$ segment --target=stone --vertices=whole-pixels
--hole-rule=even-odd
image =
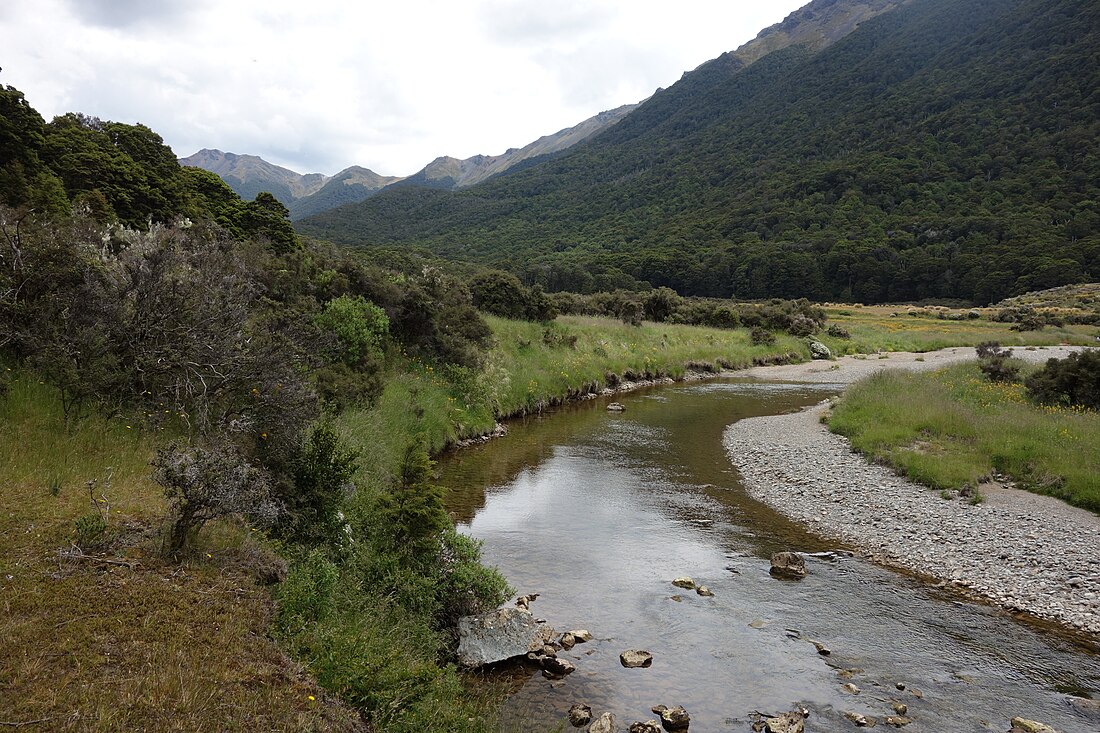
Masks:
[[[672,582],[672,584],[677,587],[691,590],[696,588],[695,582],[691,577],[685,576],[676,578]]]
[[[901,728],[908,725],[912,722],[908,717],[900,716],[889,716],[884,719],[885,723],[896,728]]]
[[[671,596],[668,599],[679,603],[683,601],[683,597],[679,594],[675,594]]]
[[[568,713],[568,717],[570,724],[574,727],[581,727],[588,724],[591,721],[592,713],[591,707],[585,704],[578,703],[571,706]]]
[[[1010,733],[1058,733],[1054,728],[1042,723],[1020,717],[1015,717],[1011,719],[1012,729]]]
[[[629,733],[661,733],[661,725],[655,720],[651,719],[643,722],[636,722],[631,725],[629,729]]]
[[[855,684],[847,683],[843,685],[841,689],[850,694],[856,695],[860,694],[860,690]]]
[[[894,712],[899,715],[904,716],[908,712],[908,708],[906,704],[898,702],[894,702],[892,705]]]
[[[504,608],[482,614],[460,618],[458,622],[459,640],[457,654],[459,663],[468,667],[477,667],[524,655],[531,651],[539,651],[555,633],[548,625],[538,623],[530,612],[521,608]]]
[[[618,402],[612,402],[607,405],[607,411],[614,412],[624,412],[626,408],[624,405]]]
[[[808,345],[812,359],[817,360],[827,360],[832,357],[831,350],[824,344],[816,340],[810,339]]]
[[[846,711],[843,715],[857,727],[873,727],[873,724],[870,719],[863,715],[855,712]]]
[[[755,619],[748,624],[749,628],[757,629],[761,629],[766,627],[769,625],[768,622],[760,619]]]
[[[651,652],[643,650],[628,650],[620,653],[620,660],[623,667],[630,668],[647,668],[651,666],[653,659]]]
[[[690,722],[690,715],[681,705],[674,708],[669,708],[664,705],[659,705],[651,708],[651,711],[660,716],[663,727],[669,731],[679,731],[688,729]]]
[[[796,552],[776,552],[771,558],[771,564],[770,573],[774,576],[783,578],[798,579],[804,577],[807,573],[804,558]]]
[[[559,642],[564,650],[569,650],[573,648],[576,643],[576,639],[571,633],[567,632],[562,635],[560,642]]]
[[[592,640],[593,636],[587,629],[577,629],[566,632],[572,636],[576,643],[584,643]]]
[[[768,733],[804,733],[805,727],[804,723],[805,717],[802,711],[792,711],[781,715],[764,719],[764,730]]]
[[[598,717],[588,728],[588,733],[615,733],[616,730],[613,715],[609,712],[605,712]]]
[[[818,654],[823,656],[827,656],[831,655],[831,650],[822,643],[818,641],[810,640],[814,646]]]
[[[696,588],[696,593],[701,596],[706,597],[713,597],[714,593],[705,585],[701,585]]]
[[[568,661],[554,656],[543,656],[538,660],[545,673],[554,676],[561,677],[570,674],[576,670],[575,665]]]
[[[531,594],[518,597],[515,603],[516,607],[526,610],[528,610],[530,603],[534,601],[539,597],[539,593]]]

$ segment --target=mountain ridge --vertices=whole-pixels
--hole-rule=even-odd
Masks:
[[[730,53],[702,65],[601,134],[547,161],[455,193],[393,189],[365,205],[338,209],[299,223],[300,231],[346,244],[427,248],[440,255],[506,267],[544,288],[585,290],[596,273],[625,287],[670,286],[686,294],[750,297],[794,297],[867,302],[953,297],[991,303],[1012,294],[1078,281],[1100,271],[1100,33],[1100,7],[1081,0],[913,0],[876,6],[883,10],[819,50],[797,43],[767,54],[747,66]],[[843,19],[842,0],[806,6]]]

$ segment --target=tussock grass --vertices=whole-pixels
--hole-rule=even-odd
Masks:
[[[158,522],[165,508],[161,490],[147,478],[155,439],[123,424],[94,417],[65,426],[54,392],[27,375],[15,374],[0,402],[0,679],[0,720],[9,722],[44,721],[29,729],[59,731],[175,730],[197,731],[300,730],[338,731],[359,729],[356,715],[328,699],[267,636],[272,606],[268,595],[241,567],[242,551],[254,545],[247,532],[231,526],[213,527],[193,560],[181,566],[163,564],[156,555]],[[76,519],[95,511],[84,482],[97,478],[96,495],[105,495],[112,508],[104,545],[96,554],[137,563],[133,569],[88,561],[59,561],[58,550],[71,545]]]
[[[995,471],[1011,477],[1020,487],[1061,498],[1074,505],[1100,513],[1100,417],[1100,413],[1074,409],[1036,406],[1025,399],[1022,384],[994,384],[983,379],[976,364],[965,364],[929,373],[882,372],[850,388],[829,417],[829,429],[848,437],[856,450],[883,461],[917,481],[937,489],[958,489],[966,484],[975,485]]]

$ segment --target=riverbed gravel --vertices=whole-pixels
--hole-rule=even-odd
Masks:
[[[1010,488],[990,490],[986,501],[974,505],[964,498],[946,499],[938,492],[909,481],[853,452],[847,439],[830,433],[821,422],[827,402],[798,413],[741,420],[727,428],[724,438],[727,452],[750,495],[826,537],[835,538],[883,564],[908,570],[973,593],[1013,611],[1020,611],[1090,633],[1100,633],[1100,517],[1057,500]],[[871,357],[751,370],[751,376],[771,381],[803,381],[849,383],[882,368],[932,369],[973,357],[974,349],[950,349],[921,355],[892,354],[888,360]],[[1054,347],[1033,351],[1016,350],[1016,355],[1033,362],[1066,355],[1072,347]]]

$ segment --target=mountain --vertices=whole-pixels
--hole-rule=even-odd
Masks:
[[[446,156],[437,158],[420,171],[402,181],[401,186],[419,185],[425,187],[447,189],[459,189],[474,185],[492,176],[510,169],[520,163],[534,158],[559,152],[573,146],[613,125],[639,106],[638,104],[627,104],[614,109],[602,112],[574,126],[543,137],[521,148],[513,148],[500,155],[494,156],[479,155],[462,160]]]
[[[288,204],[291,219],[296,220],[347,204],[362,202],[387,186],[403,179],[399,177],[383,176],[363,167],[352,166],[327,179],[321,187],[309,195],[294,200]]]
[[[259,192],[268,191],[286,206],[294,200],[317,192],[329,178],[320,173],[302,174],[270,163],[257,156],[227,153],[214,149],[203,149],[188,157],[179,159],[181,165],[201,168],[217,174],[243,199],[252,200]]]
[[[551,290],[666,285],[686,294],[875,302],[953,297],[988,303],[1018,293],[1093,279],[1100,274],[1100,4],[1090,0],[912,0],[903,4],[817,0],[746,46],[702,65],[601,133],[549,159],[455,192],[412,187],[391,189],[362,204],[339,209],[299,222],[300,231],[344,243],[391,247],[423,246],[445,256],[503,266]],[[853,26],[859,10],[880,12]],[[771,43],[790,45],[762,54]]]

